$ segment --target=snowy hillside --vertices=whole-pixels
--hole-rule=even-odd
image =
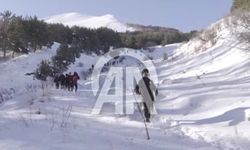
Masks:
[[[200,34],[178,48],[176,55],[184,54],[185,55],[193,54],[199,52],[204,51],[212,47],[217,43],[222,42],[222,43],[228,41],[228,40],[232,40],[236,38],[235,35],[236,32],[242,32],[238,29],[235,29],[232,24],[232,17],[228,16],[214,23],[207,27],[207,29],[203,30]],[[230,42],[231,41],[227,42],[230,43]]]
[[[0,108],[0,149],[9,150],[19,149],[32,150],[43,150],[64,149],[66,150],[98,149],[164,149],[169,148],[178,150],[184,147],[191,150],[195,147],[201,147],[197,149],[211,149],[211,145],[203,141],[196,141],[188,137],[183,135],[182,131],[178,130],[169,131],[165,130],[165,124],[162,122],[162,127],[152,124],[150,126],[150,133],[152,137],[151,142],[145,139],[144,127],[137,113],[134,117],[120,117],[116,115],[102,116],[96,116],[89,114],[95,102],[95,98],[89,86],[89,80],[81,80],[79,92],[73,93],[62,90],[57,90],[48,83],[45,87],[39,86],[40,82],[34,80],[30,77],[26,79],[24,73],[31,72],[42,59],[46,59],[54,55],[56,47],[54,45],[53,49],[20,57],[1,64],[1,70],[5,70],[0,73],[1,81],[1,88],[7,89],[12,87],[20,91],[17,93],[13,93],[12,97],[1,103]],[[77,61],[68,71],[78,71],[87,70],[98,58],[94,55],[83,55]],[[9,79],[15,80],[9,84]],[[27,87],[28,84],[32,86]]]
[[[52,16],[45,18],[43,18],[44,21],[48,23],[61,23],[65,25],[67,25],[71,27],[73,26],[77,26],[90,28],[97,29],[95,28],[106,27],[112,29],[119,32],[134,31],[135,31],[135,29],[117,20],[114,16],[109,14],[101,16],[91,16],[83,15],[78,13],[72,12],[74,13],[69,13]]]
[[[100,115],[92,115],[91,112],[96,100],[90,85],[98,80],[92,80],[88,77],[84,81],[84,74],[100,58],[95,55],[83,55],[67,70],[72,72],[77,71],[81,76],[78,92],[70,92],[48,85],[42,88],[41,86],[27,88],[26,86],[33,83],[40,84],[40,82],[25,78],[23,74],[34,69],[38,62],[45,58],[53,56],[56,45],[50,50],[23,56],[7,62],[0,64],[1,72],[0,71],[1,89],[8,89],[12,88],[21,90],[21,92],[12,94],[8,100],[3,102],[0,106],[0,149],[9,150],[23,149],[28,150],[77,150],[88,149],[105,150],[116,149],[123,150],[127,149],[164,150],[218,150],[248,150],[250,145],[250,123],[248,119],[250,107],[249,95],[250,83],[250,62],[249,55],[245,50],[246,45],[240,42],[230,34],[230,30],[221,21],[209,27],[215,30],[215,42],[208,40],[204,43],[198,38],[184,44],[175,44],[155,47],[150,50],[139,50],[151,58],[158,74],[159,82],[159,95],[155,103],[158,114],[153,117],[152,122],[148,124],[151,140],[146,140],[144,125],[138,111],[131,115],[116,115],[111,113]],[[132,65],[131,58],[125,58],[119,65]],[[113,104],[105,105],[105,111],[114,112]],[[168,60],[163,60],[163,54],[168,53]],[[104,77],[106,72],[101,73]]]
[[[22,91],[24,87],[34,82],[32,76],[28,76],[24,74],[29,73],[30,73],[34,72],[42,60],[48,60],[57,53],[56,52],[56,51],[59,46],[59,44],[57,43],[53,45],[51,49],[44,49],[35,53],[27,54],[22,55],[11,60],[1,63],[0,64],[0,71],[1,69],[0,78],[1,83],[0,87],[0,91],[2,89],[8,89],[13,88],[17,90],[17,91],[21,90]]]

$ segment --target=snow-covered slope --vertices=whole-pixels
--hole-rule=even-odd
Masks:
[[[57,15],[45,18],[43,18],[44,21],[48,23],[62,23],[62,24],[70,26],[70,27],[75,26],[85,27],[90,28],[94,28],[94,29],[102,27],[106,27],[114,30],[119,32],[134,31],[135,31],[135,29],[117,20],[114,16],[109,14],[101,16],[93,16],[81,15],[83,14],[72,12],[74,13],[69,13]]]
[[[216,43],[220,42],[224,42],[228,40],[231,40],[235,38],[236,29],[232,28],[231,17],[229,16],[230,17],[226,17],[210,25],[207,29],[203,30],[200,34],[178,48],[176,55],[178,55],[181,53],[185,55],[191,54],[207,50],[208,49],[215,45]]]
[[[231,34],[230,26],[226,27],[223,19],[209,27],[209,30],[213,29],[216,34],[214,45],[209,41],[204,42],[197,38],[180,46],[175,51],[174,58],[166,62],[156,61],[158,67],[160,82],[159,88],[161,92],[157,106],[163,118],[168,117],[174,120],[176,124],[175,127],[181,127],[185,134],[190,136],[198,140],[204,140],[213,144],[222,149],[248,149],[250,137],[248,132],[249,128],[249,122],[245,116],[249,115],[250,103],[249,99],[250,77],[249,69],[250,59],[247,46]]]
[[[145,135],[144,125],[137,110],[134,115],[122,116],[112,114],[104,115],[90,115],[97,98],[93,94],[90,84],[95,81],[87,78],[79,82],[79,91],[74,93],[52,87],[45,88],[46,93],[40,93],[40,90],[27,93],[20,94],[0,105],[0,149],[9,150],[19,149],[32,150],[44,150],[61,149],[63,150],[98,149],[129,149],[133,150],[140,149],[161,149],[180,150],[184,149],[191,150],[195,149],[200,150],[215,150],[219,149],[232,150],[248,150],[250,145],[250,131],[249,120],[245,117],[246,113],[250,108],[250,97],[249,93],[250,85],[250,62],[249,55],[245,50],[246,45],[240,42],[230,34],[222,34],[223,33],[230,33],[227,27],[223,28],[216,28],[217,35],[221,34],[214,43],[201,48],[201,44],[199,39],[195,39],[185,44],[175,44],[157,47],[152,51],[140,50],[153,59],[154,66],[157,70],[159,81],[159,95],[155,103],[158,113],[148,125],[151,137],[150,141],[146,140]],[[39,54],[35,54],[31,57],[27,56],[24,59],[20,58],[0,65],[1,69],[6,71],[0,72],[1,83],[0,87],[12,87],[16,85],[22,89],[26,82],[32,82],[28,80],[13,82],[11,86],[8,86],[8,77],[15,78],[10,75],[12,70],[17,77],[23,79],[23,74],[22,76],[17,73],[19,68],[23,68],[25,71],[18,71],[22,74],[35,66],[29,66],[25,60],[35,61],[36,59],[40,61],[42,56],[47,56],[48,52]],[[83,55],[70,67],[69,71],[76,71],[80,73],[87,70],[96,62],[99,57],[95,55]],[[113,112],[113,106],[106,105],[104,111]],[[131,65],[132,60],[124,60],[123,65]],[[163,60],[163,53],[168,53],[169,59]],[[194,45],[198,45],[201,49],[194,49]]]
[[[23,73],[30,72],[43,59],[53,56],[55,52],[54,47],[53,50],[49,50],[20,57],[2,64],[1,69],[6,71],[0,72],[1,82],[1,88],[17,87],[25,90],[13,96],[13,98],[0,104],[0,149],[9,150],[19,149],[32,150],[51,150],[55,149],[70,150],[94,149],[98,150],[123,149],[132,149],[130,150],[144,149],[148,150],[155,149],[163,149],[179,150],[184,148],[188,150],[197,149],[204,149],[208,150],[213,148],[210,144],[203,141],[196,141],[187,136],[183,135],[182,131],[178,129],[172,130],[166,130],[167,125],[163,122],[156,125],[153,124],[149,125],[152,140],[148,141],[145,137],[144,126],[138,113],[133,117],[120,117],[116,115],[100,116],[91,115],[90,112],[96,100],[89,86],[90,80],[81,80],[79,86],[79,91],[76,93],[69,92],[61,89],[57,90],[53,87],[49,86],[26,89],[26,85],[34,82],[32,78],[26,79]],[[99,58],[93,54],[91,56],[83,54],[74,65],[70,67],[69,71],[78,71],[79,73],[88,69]],[[14,78],[14,82],[8,85],[8,79]],[[12,70],[14,76],[10,75]],[[162,127],[158,126],[162,123]]]
[[[153,52],[145,51],[143,52],[153,59],[160,80],[159,87],[160,94],[156,103],[156,107],[159,113],[150,126],[150,130],[160,129],[167,134],[173,134],[174,143],[180,144],[180,141],[174,138],[176,135],[176,131],[183,134],[183,137],[189,137],[198,142],[212,144],[208,146],[212,149],[238,149],[247,150],[249,146],[250,136],[250,129],[247,114],[249,117],[250,101],[249,91],[250,87],[250,60],[245,44],[238,41],[236,37],[231,34],[230,25],[226,26],[224,18],[208,28],[209,32],[212,30],[217,34],[213,35],[215,39],[214,44],[209,40],[202,44],[200,39],[196,39],[184,44],[179,44],[167,45],[163,47],[156,47]],[[135,127],[135,124],[124,118],[120,123],[114,115],[112,118],[99,119],[104,122],[109,122],[113,119],[112,124],[129,124]],[[163,62],[163,54],[168,52],[169,60]],[[83,82],[85,89],[90,89],[89,82]],[[164,139],[168,141],[168,137],[158,137],[157,140]],[[138,121],[141,120],[136,117],[131,119]],[[192,149],[198,149],[196,144]],[[198,45],[197,47],[192,45]],[[205,47],[200,47],[202,45]]]
[[[45,49],[38,51],[35,53],[25,54],[8,61],[1,63],[0,66],[1,73],[0,74],[0,89],[8,89],[13,88],[18,91],[21,90],[21,91],[25,90],[25,87],[31,83],[33,83],[33,78],[34,77],[25,75],[27,73],[31,73],[35,71],[42,60],[50,60],[52,56],[54,56],[59,45],[58,43],[55,43],[52,47],[51,49]]]

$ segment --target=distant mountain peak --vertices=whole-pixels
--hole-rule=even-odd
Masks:
[[[96,29],[102,27],[106,27],[114,30],[118,32],[135,31],[135,28],[131,27],[125,23],[120,22],[120,21],[113,16],[114,15],[108,14],[100,16],[94,16],[84,15],[77,12],[69,12],[71,13],[66,13],[52,16],[41,19],[48,23],[61,23],[68,26],[72,27],[73,26],[78,26],[83,27],[92,28]]]

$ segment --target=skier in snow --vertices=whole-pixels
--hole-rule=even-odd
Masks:
[[[144,111],[144,115],[146,119],[147,122],[150,122],[151,113],[152,113],[154,108],[153,104],[155,100],[155,97],[156,96],[158,95],[158,91],[155,85],[152,80],[149,79],[149,70],[147,69],[143,69],[142,74],[142,78],[138,83],[136,86],[135,90],[136,94],[141,95],[143,100]],[[154,91],[155,92],[155,96],[153,95]]]

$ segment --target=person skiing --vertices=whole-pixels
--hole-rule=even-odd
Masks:
[[[144,109],[143,108],[145,119],[146,117],[146,122],[150,122],[150,118],[152,113],[154,109],[153,102],[154,104],[155,98],[158,94],[158,91],[155,85],[152,80],[149,79],[149,70],[147,69],[143,69],[142,74],[142,79],[140,80],[139,81],[135,88],[135,93],[142,96],[143,105]],[[155,92],[155,96],[153,93]]]
[[[75,92],[77,92],[78,88],[78,83],[77,82],[80,78],[77,72],[74,72],[72,80],[73,80],[73,85],[75,89]]]

